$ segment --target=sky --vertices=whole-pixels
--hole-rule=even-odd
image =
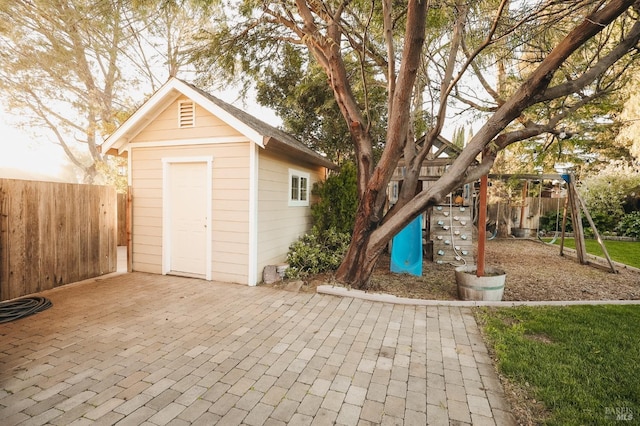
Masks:
[[[0,109],[0,177],[25,179],[32,178],[37,179],[45,177],[59,178],[63,175],[68,162],[61,148],[46,140],[42,136],[38,137],[30,132],[17,127],[15,118]]]

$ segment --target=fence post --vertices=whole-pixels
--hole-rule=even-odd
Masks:
[[[130,185],[127,190],[126,209],[126,232],[127,262],[127,272],[133,272],[132,263],[132,198],[132,188]]]

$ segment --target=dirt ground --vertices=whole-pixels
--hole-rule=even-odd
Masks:
[[[640,299],[640,273],[619,268],[619,274],[613,274],[605,270],[585,265],[580,265],[574,257],[559,255],[559,248],[530,240],[512,238],[487,241],[486,256],[487,265],[499,267],[507,272],[503,301],[552,301],[575,300],[631,300]],[[424,262],[423,276],[417,277],[389,272],[389,256],[385,254],[381,258],[371,281],[373,290],[403,297],[438,300],[457,300],[457,294],[453,265],[438,265],[431,262]],[[314,291],[317,285],[335,283],[330,275],[308,277],[301,291]]]

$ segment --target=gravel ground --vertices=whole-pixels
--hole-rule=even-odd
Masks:
[[[579,264],[574,257],[560,256],[558,247],[546,245],[535,241],[507,239],[503,240],[490,241],[487,247],[487,263],[499,266],[507,272],[504,300],[515,301],[610,300],[633,300],[640,299],[640,273],[620,268],[618,274],[592,266]]]
[[[640,299],[640,273],[619,268],[619,274],[613,274],[605,270],[591,266],[579,264],[574,257],[566,256],[559,256],[559,247],[546,245],[536,241],[520,239],[500,239],[487,242],[486,256],[487,265],[499,267],[507,272],[503,301],[552,301],[575,300],[631,300]],[[402,297],[442,300],[457,300],[457,293],[453,266],[425,262],[422,277],[389,273],[389,257],[385,254],[381,258],[372,279],[372,290],[393,294]],[[308,278],[301,291],[315,291],[316,286],[322,284],[336,284],[328,274]]]

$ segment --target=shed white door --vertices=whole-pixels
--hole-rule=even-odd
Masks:
[[[169,273],[202,277],[206,277],[207,267],[207,250],[208,200],[211,196],[207,182],[207,163],[203,162],[170,163],[168,189],[169,203],[168,207],[169,223]]]

